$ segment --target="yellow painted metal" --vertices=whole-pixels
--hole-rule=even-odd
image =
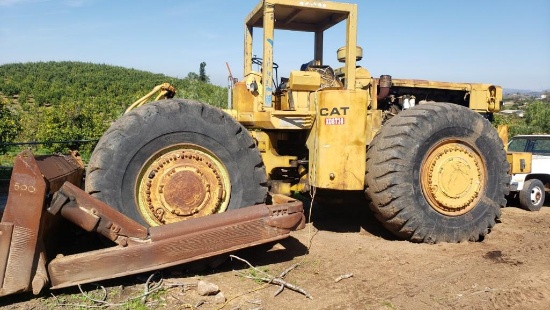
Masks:
[[[257,144],[259,150],[262,156],[263,161],[267,172],[270,173],[274,168],[279,167],[288,167],[291,161],[298,160],[297,156],[283,156],[278,154],[273,144],[280,141],[288,140],[288,135],[284,132],[276,132],[254,131],[250,131],[250,133]]]
[[[380,129],[382,125],[382,111],[380,110],[368,110],[367,113],[367,118],[366,122],[367,126],[366,131],[366,143],[369,144]]]
[[[249,13],[245,20],[246,25],[252,27],[261,27],[263,24],[263,9],[265,4],[269,4],[275,6],[275,19],[274,23],[276,29],[310,32],[323,31],[347,19],[349,12],[356,12],[357,6],[353,4],[329,1],[308,1],[286,0],[261,0],[257,6]]]
[[[225,211],[229,203],[231,188],[230,178],[226,168],[220,160],[211,151],[194,144],[178,144],[164,149],[149,158],[142,168],[136,183],[136,199],[139,211],[147,223],[152,226],[162,225]]]
[[[252,70],[253,44],[252,46],[253,38],[253,28],[251,25],[245,24],[245,29],[244,50],[244,76],[247,76]]]
[[[509,129],[508,125],[498,125],[497,130],[497,132],[501,140],[502,140],[505,151],[508,151],[508,139]]]
[[[337,58],[339,62],[341,62],[345,63],[345,62],[347,55],[347,46],[346,46],[339,48],[337,51]],[[356,60],[358,61],[362,59],[363,57],[363,50],[360,46],[356,46]]]
[[[312,103],[314,100],[315,93],[308,91],[304,91],[291,90],[289,93],[289,102],[290,100],[289,106],[291,106],[292,110],[303,111],[314,111],[314,107]]]
[[[298,160],[298,156],[282,155],[277,153],[277,148],[275,144],[279,141],[289,141],[288,132],[282,131],[249,131],[255,141],[260,152],[267,171],[269,175],[275,168],[296,166],[292,163]],[[307,185],[307,171],[302,167],[297,167],[298,173],[302,178],[297,182],[292,183],[279,180],[271,180],[270,185],[270,193],[275,194],[291,195],[294,192],[300,192],[304,191]]]
[[[462,215],[470,211],[477,203],[482,196],[481,192],[485,185],[487,173],[485,164],[475,148],[459,140],[443,140],[433,146],[427,154],[421,165],[420,181],[423,193],[431,207],[438,212],[450,216],[457,216]]]
[[[526,152],[507,152],[507,160],[510,165],[510,169],[509,174],[524,174],[531,173],[532,165],[532,153]]]
[[[472,84],[470,92],[470,108],[477,111],[481,111],[500,112],[500,104],[502,101],[502,88],[493,85],[483,84]]]
[[[355,48],[357,45],[357,8],[356,6],[352,9],[350,9],[348,19],[347,17],[346,38],[346,55],[345,64],[346,80],[345,78],[346,83],[345,87],[350,90],[354,90],[356,85],[355,84],[356,73],[357,49]]]
[[[291,71],[289,81],[289,87],[291,90],[304,91],[315,91],[319,89],[321,84],[321,77],[318,72],[308,71]]]
[[[173,86],[168,83],[163,83],[163,84],[155,86],[152,91],[147,94],[139,99],[129,106],[125,112],[126,114],[132,110],[145,104],[155,93],[159,92],[157,96],[155,97],[155,101],[162,99],[168,98],[172,98],[175,94],[176,90]]]
[[[254,104],[256,95],[252,92],[248,90],[246,82],[241,81],[234,84],[233,97],[235,103],[233,106],[238,112],[243,113],[250,113],[254,112]]]
[[[314,112],[310,111],[275,111],[271,113],[271,117],[268,124],[266,121],[266,125],[271,124],[273,125],[274,129],[286,129],[290,130],[297,129],[307,129],[311,128],[313,124],[316,117]]]
[[[274,24],[275,20],[274,5],[268,1],[264,2],[263,19],[263,61],[262,65],[263,99],[263,107],[268,108],[272,108],[273,104],[273,92],[275,91],[273,83],[273,56],[274,34]]]
[[[372,77],[369,71],[366,69],[362,67],[358,67],[357,69],[356,67],[356,88],[365,89],[367,89],[372,86],[373,80],[372,82]]]
[[[470,98],[470,109],[481,112],[496,112],[500,111],[500,105],[502,101],[502,87],[489,84],[465,83],[444,82],[412,79],[398,79],[392,78],[392,82],[393,86],[434,89],[454,90],[467,92]]]
[[[362,90],[327,90],[317,93],[316,104],[319,117],[310,133],[307,143],[309,151],[309,184],[317,187],[344,190],[364,190],[364,179],[366,156],[366,134],[367,108],[365,104],[368,100],[369,92]]]
[[[270,184],[271,184],[270,189],[270,193],[275,194],[277,194],[289,196],[292,194],[293,188],[292,184],[288,182],[282,181],[284,180],[272,180]]]

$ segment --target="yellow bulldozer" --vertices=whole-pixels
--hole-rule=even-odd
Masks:
[[[363,49],[357,46],[357,5],[327,1],[266,0],[259,3],[245,19],[244,62],[244,79],[231,84],[231,106],[223,111],[203,103],[188,100],[172,99],[148,104],[125,115],[112,125],[97,145],[89,164],[86,183],[87,192],[144,225],[157,226],[265,202],[269,193],[289,195],[313,191],[324,200],[343,200],[364,190],[377,217],[392,232],[402,238],[417,242],[455,242],[480,240],[500,216],[500,207],[504,205],[509,177],[505,153],[500,139],[488,120],[501,108],[502,87],[489,84],[454,83],[392,78],[389,74],[374,78],[367,69],[358,65]],[[287,31],[310,32],[314,38],[311,61],[278,80],[278,67],[273,58],[277,34]],[[345,23],[345,46],[335,52],[343,67],[333,68],[324,64],[324,31],[340,23]],[[256,28],[262,31],[261,41],[262,57],[253,55],[253,32]]]
[[[488,120],[499,110],[502,99],[502,88],[491,84],[452,83],[392,78],[389,74],[375,77],[357,63],[364,57],[357,43],[357,5],[329,1],[261,0],[245,19],[244,76],[239,82],[231,78],[229,108],[222,110],[200,102],[173,98],[174,88],[159,88],[168,99],[145,104],[140,101],[112,125],[98,142],[87,167],[84,192],[78,188],[82,165],[73,158],[36,158],[26,150],[15,161],[7,204],[0,226],[0,296],[31,290],[36,293],[49,283],[53,289],[162,268],[284,238],[293,230],[304,227],[303,204],[287,196],[308,192],[327,207],[339,208],[342,204],[330,203],[365,193],[367,200],[356,208],[370,208],[386,228],[402,239],[424,243],[475,241],[484,237],[495,224],[508,191],[509,167],[501,140]],[[278,66],[274,61],[275,31],[308,31],[314,38],[311,60],[278,80]],[[54,224],[61,217],[90,232],[96,232],[111,242],[112,246],[81,253],[60,255],[51,244]],[[345,22],[345,46],[335,52],[343,66],[336,68],[324,64],[324,31]],[[253,32],[261,28],[262,58],[253,55]]]

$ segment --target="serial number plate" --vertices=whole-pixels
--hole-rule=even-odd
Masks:
[[[334,117],[332,118],[328,117],[330,118],[325,118],[325,125],[344,125],[345,121],[346,120],[342,117]]]

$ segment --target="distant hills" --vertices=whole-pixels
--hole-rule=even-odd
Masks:
[[[65,62],[39,62],[6,64],[0,66],[0,93],[5,97],[12,98],[16,95],[21,103],[29,101],[35,102],[39,105],[55,105],[65,101],[88,101],[92,99],[103,104],[112,104],[124,107],[130,104],[148,92],[155,86],[165,82],[171,83],[177,90],[176,97],[199,100],[218,106],[225,106],[227,98],[224,88],[190,78],[181,79],[159,74],[116,66],[81,62],[63,61]]]
[[[536,97],[540,97],[543,93],[548,92],[548,90],[544,91],[540,91],[524,90],[520,89],[504,88],[503,91],[504,94],[507,95],[517,94],[531,96]]]

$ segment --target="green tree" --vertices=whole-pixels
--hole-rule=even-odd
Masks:
[[[192,80],[199,80],[200,78],[200,77],[197,73],[193,72],[189,72],[187,76],[187,79]]]
[[[550,104],[545,102],[539,101],[534,101],[526,106],[525,111],[525,119],[526,125],[532,129],[532,133],[550,133]]]
[[[107,105],[92,101],[82,102],[66,101],[55,107],[47,107],[41,108],[42,120],[43,125],[39,127],[36,133],[36,139],[40,141],[49,141],[47,142],[62,141],[98,140],[103,134],[110,124],[111,120],[116,118],[112,111],[106,109]],[[91,153],[94,144],[75,142],[70,144],[53,144],[47,145],[53,152],[64,152],[67,148],[72,149],[77,149],[84,153]]]
[[[18,134],[20,129],[18,116],[13,111],[8,108],[7,102],[3,100],[0,104],[0,152],[5,152],[8,147],[3,143],[9,143],[14,141]]]
[[[205,62],[201,62],[200,64],[199,79],[203,82],[209,83],[210,81],[209,77],[206,74],[205,70],[206,64]]]

